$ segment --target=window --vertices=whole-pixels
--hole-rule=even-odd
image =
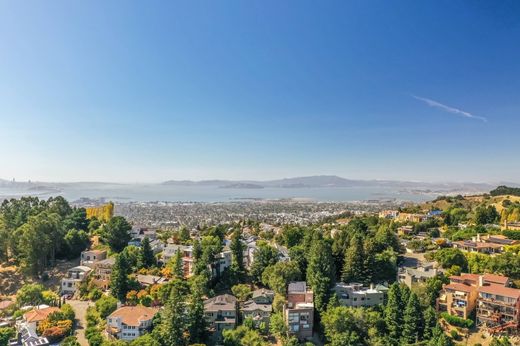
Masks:
[[[291,328],[292,331],[294,332],[298,332],[299,330],[299,326],[297,323],[296,325],[292,325]]]

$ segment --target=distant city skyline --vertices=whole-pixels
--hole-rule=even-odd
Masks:
[[[42,3],[0,2],[0,179],[60,182],[94,181],[107,182],[157,182],[187,179],[265,180],[316,175],[335,175],[346,178],[413,181],[494,182],[508,181],[520,183],[520,44],[520,2],[428,1],[369,1],[219,2],[109,1],[80,2],[56,1]]]

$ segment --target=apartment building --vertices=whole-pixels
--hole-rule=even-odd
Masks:
[[[293,282],[288,285],[287,297],[287,301],[283,308],[284,321],[288,327],[289,333],[295,336],[300,340],[304,340],[312,337],[313,333],[314,304],[313,301],[313,292],[307,286],[306,282]]]
[[[478,288],[477,323],[476,325],[488,327],[494,332],[501,331],[508,328],[516,330],[520,327],[520,289],[516,289],[496,284],[484,284]]]

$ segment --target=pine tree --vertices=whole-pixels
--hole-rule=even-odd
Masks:
[[[344,268],[343,266],[342,278],[343,282],[347,283],[354,282],[360,282],[364,281],[364,258],[363,239],[358,235],[354,235],[350,241],[350,245],[345,253]]]
[[[375,272],[377,267],[376,262],[377,264],[376,257],[376,244],[373,238],[367,238],[364,243],[364,260],[363,264],[364,274],[364,279],[361,281],[367,285],[374,283],[375,277]]]
[[[172,289],[164,310],[162,322],[163,322],[163,339],[167,345],[174,345],[179,346],[186,345],[187,341],[185,337],[185,333],[187,328],[186,309],[185,298],[183,295],[182,289],[179,281],[173,283]]]
[[[404,311],[403,323],[402,340],[402,344],[414,344],[419,341],[420,335],[422,334],[423,326],[422,313],[420,304],[416,294],[412,292],[410,295],[408,302]]]
[[[401,334],[402,323],[401,316],[402,311],[400,305],[401,299],[401,295],[400,288],[398,283],[395,283],[390,286],[388,293],[388,299],[386,307],[384,312],[386,325],[387,325],[388,334],[394,344],[397,345],[399,341]]]
[[[112,269],[110,286],[112,295],[117,298],[124,303],[127,294],[129,290],[129,284],[128,275],[130,272],[130,267],[127,259],[124,253],[116,255],[116,256],[114,265]]]
[[[325,240],[320,233],[315,233],[309,255],[309,262],[307,270],[307,281],[311,287],[314,293],[314,303],[316,308],[319,312],[324,311],[328,302],[330,295],[330,290],[334,283],[335,274],[334,261],[332,254],[332,250],[329,241]]]
[[[424,322],[424,326],[423,339],[428,340],[432,338],[433,336],[433,330],[437,325],[438,320],[437,319],[437,315],[433,307],[429,306],[424,312],[424,316],[423,318]]]
[[[400,300],[399,304],[400,308],[400,311],[405,311],[406,308],[410,297],[411,291],[408,286],[404,285],[400,285]]]
[[[139,255],[138,263],[140,268],[149,268],[155,266],[156,263],[154,254],[150,244],[150,241],[148,237],[145,237],[142,242],[140,250]]]
[[[190,340],[190,344],[200,344],[204,343],[206,335],[206,322],[204,314],[204,306],[202,298],[203,293],[201,287],[204,279],[193,278],[191,290],[190,303],[188,309],[188,317]]]
[[[184,266],[183,261],[182,254],[180,250],[178,250],[175,255],[172,259],[171,267],[172,271],[172,274],[175,279],[183,279],[184,277]]]
[[[233,283],[237,283],[241,281],[245,274],[245,270],[243,258],[244,246],[242,242],[242,231],[239,226],[234,232],[232,236],[231,241],[230,248],[232,252],[232,260],[231,269],[232,279]]]

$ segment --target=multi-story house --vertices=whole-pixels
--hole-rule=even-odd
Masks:
[[[293,282],[288,285],[287,297],[287,301],[283,308],[284,321],[288,327],[289,333],[302,340],[312,337],[313,333],[314,304],[313,301],[313,292],[307,286],[306,282]]]
[[[337,283],[333,289],[337,296],[340,304],[344,306],[356,307],[365,306],[373,306],[383,304],[385,299],[386,292],[372,285],[369,287],[365,287],[359,283],[352,283],[348,284],[342,283]]]
[[[91,268],[93,268],[94,267],[96,262],[106,259],[107,255],[107,252],[103,250],[86,250],[82,252],[81,251],[80,260],[80,265],[83,266],[87,266]]]
[[[107,259],[99,261],[95,263],[94,272],[94,277],[92,281],[95,286],[99,288],[104,290],[108,290],[111,278],[112,268],[115,262],[115,258],[107,258]]]
[[[84,282],[89,274],[93,270],[89,267],[85,266],[78,266],[72,268],[68,270],[67,275],[61,279],[61,290],[62,294],[74,294],[78,290],[80,285]]]
[[[237,323],[237,299],[233,296],[228,294],[224,294],[206,300],[204,303],[204,307],[205,317],[209,325],[210,330],[214,332],[214,336],[217,340],[221,340],[222,330],[234,329]]]
[[[215,261],[212,267],[212,275],[215,277],[222,274],[225,270],[226,269],[230,267],[232,262],[232,251],[228,248],[224,248],[220,253],[215,256]]]
[[[272,304],[274,297],[274,291],[269,290],[265,289],[258,289],[253,292],[251,299],[243,303],[240,309],[242,313],[244,320],[250,317],[258,328],[262,322],[266,327],[268,327],[270,315],[272,311]]]
[[[189,246],[173,244],[168,244],[164,249],[162,253],[162,262],[166,263],[172,259],[178,252],[182,252],[182,258],[185,278],[193,275],[194,267],[193,246]]]
[[[149,331],[152,326],[152,321],[159,309],[138,305],[136,306],[124,306],[119,308],[107,317],[107,325],[106,327],[107,333],[119,339],[127,341],[133,340]]]
[[[428,279],[436,276],[439,274],[437,270],[432,263],[428,263],[418,267],[418,268],[403,267],[399,269],[398,276],[398,282],[404,284],[410,288],[418,284],[425,283]]]
[[[499,331],[509,328],[516,330],[520,327],[520,289],[516,289],[496,284],[487,284],[483,283],[478,289],[477,316],[477,325],[489,327],[492,332]]]

